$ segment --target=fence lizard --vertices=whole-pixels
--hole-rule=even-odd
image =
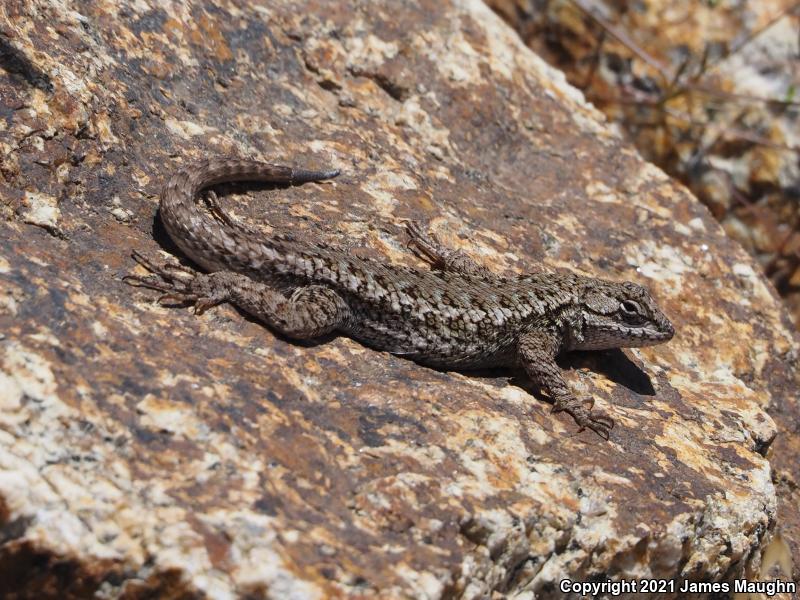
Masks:
[[[164,227],[179,248],[207,273],[173,263],[159,266],[134,251],[134,258],[150,273],[124,277],[129,284],[162,291],[160,300],[194,305],[197,315],[222,302],[230,302],[292,339],[308,339],[337,330],[371,347],[384,350],[433,367],[465,369],[521,365],[532,380],[552,398],[554,412],[566,411],[581,429],[590,428],[607,440],[615,421],[592,407],[593,399],[579,399],[569,390],[554,357],[569,350],[594,350],[653,345],[671,340],[675,329],[644,287],[631,282],[613,282],[564,272],[507,277],[496,275],[461,252],[450,250],[416,224],[408,225],[409,247],[432,267],[429,271],[356,256],[326,244],[294,240],[291,235],[277,234],[269,238],[227,216],[212,191],[205,197],[208,211],[201,208],[197,194],[219,182],[256,181],[292,184],[324,180],[337,176],[339,171],[310,171],[246,160],[209,160],[175,173],[162,191],[160,212]]]

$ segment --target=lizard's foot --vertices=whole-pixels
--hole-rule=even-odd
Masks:
[[[594,399],[590,397],[581,400],[572,397],[555,401],[552,411],[553,413],[566,412],[571,415],[576,423],[579,427],[579,432],[587,428],[595,432],[605,440],[609,439],[611,430],[614,426],[614,420],[603,412],[599,411],[593,412]]]
[[[157,301],[161,304],[168,302],[184,305],[193,303],[195,314],[201,314],[208,309],[229,299],[229,289],[224,285],[220,285],[215,276],[220,274],[203,274],[183,265],[173,262],[166,262],[162,265],[157,265],[138,252],[133,250],[132,256],[136,262],[147,270],[150,274],[143,276],[132,274],[123,277],[123,281],[131,286],[151,289],[162,292]]]
[[[462,251],[449,249],[442,244],[435,234],[424,231],[419,223],[412,221],[407,224],[406,228],[409,235],[408,249],[414,253],[420,259],[430,264],[434,270],[455,272],[468,276],[477,276],[485,278],[494,277],[490,270],[475,261]]]
[[[261,232],[256,228],[231,217],[229,213],[224,210],[220,204],[217,194],[212,190],[206,190],[202,196],[203,201],[212,217],[221,225],[248,233],[257,235]],[[274,236],[284,239],[291,239],[291,235],[285,233]]]
[[[442,246],[435,234],[431,234],[423,230],[420,224],[416,221],[412,221],[407,224],[406,229],[409,236],[409,240],[407,246],[417,257],[435,267],[442,267]]]
[[[217,194],[212,190],[206,190],[203,196],[204,201],[210,213],[215,220],[222,225],[230,227],[237,227],[238,223],[234,222],[219,204],[219,200]]]

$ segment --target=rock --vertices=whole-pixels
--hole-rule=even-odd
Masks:
[[[23,221],[26,223],[39,226],[52,231],[58,231],[58,221],[60,214],[56,199],[45,194],[33,193],[26,193],[25,197],[27,209],[23,214]]]
[[[413,598],[562,597],[559,582],[662,576],[721,582],[767,570],[766,549],[779,542],[797,556],[797,435],[797,340],[779,300],[747,255],[685,189],[640,158],[573,89],[479,1],[451,0],[414,4],[275,0],[263,6],[227,4],[80,4],[80,13],[56,3],[11,0],[0,11],[0,157],[0,206],[4,206],[0,265],[0,595],[11,598],[236,598],[409,597]],[[434,371],[338,336],[315,345],[289,342],[225,305],[200,316],[154,303],[154,294],[126,286],[120,277],[134,269],[131,251],[178,254],[156,219],[159,187],[178,166],[209,155],[235,155],[344,171],[336,182],[285,189],[224,185],[219,194],[237,218],[257,226],[284,227],[396,263],[421,266],[405,249],[404,219],[426,219],[447,243],[464,249],[500,272],[564,269],[647,284],[679,331],[668,345],[622,352],[578,354],[563,361],[570,383],[617,419],[610,443],[583,431],[532,394],[524,377],[505,372],[465,374]],[[58,233],[25,222],[30,193],[58,199]]]

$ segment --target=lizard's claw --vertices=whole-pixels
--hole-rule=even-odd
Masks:
[[[587,397],[581,400],[574,398],[569,399],[565,401],[557,401],[553,406],[552,413],[565,412],[571,415],[576,423],[579,427],[579,432],[585,429],[590,429],[607,441],[610,437],[610,433],[615,424],[614,420],[603,412],[599,411],[593,411],[593,407],[595,402],[593,397]]]

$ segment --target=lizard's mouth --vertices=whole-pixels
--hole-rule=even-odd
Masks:
[[[674,337],[675,331],[674,327],[670,321],[665,317],[664,317],[662,322],[659,323],[658,338],[658,342],[665,342],[670,340]]]
[[[671,340],[675,333],[674,328],[669,320],[665,319],[657,323],[650,322],[638,326],[622,325],[618,323],[603,321],[587,322],[583,334],[583,339],[573,347],[576,349],[583,350],[597,350],[628,347],[645,347],[660,344]]]
[[[658,327],[647,326],[630,329],[631,340],[630,347],[640,347],[654,345],[666,342],[672,339],[675,333],[673,325],[666,319],[664,323],[658,323]]]

